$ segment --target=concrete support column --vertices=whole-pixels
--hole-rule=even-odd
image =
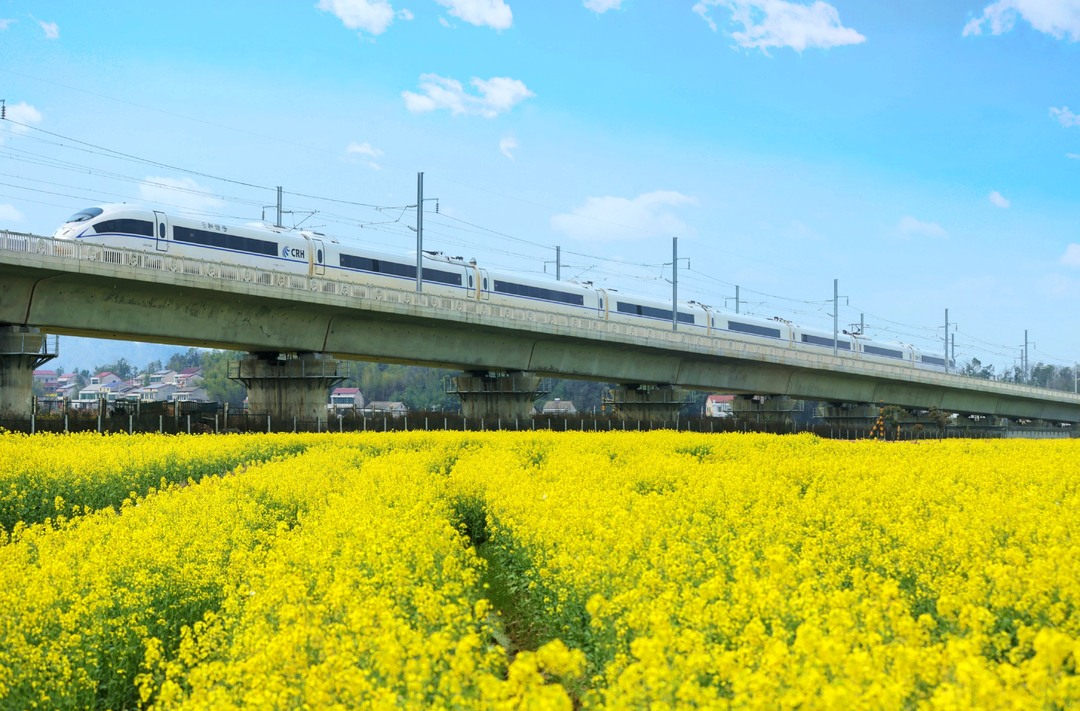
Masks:
[[[613,408],[614,413],[622,419],[631,421],[666,422],[675,422],[680,409],[691,400],[691,392],[671,385],[623,384],[610,390],[604,404]]]
[[[732,403],[732,410],[735,417],[755,423],[791,425],[795,420],[796,415],[802,412],[802,405],[801,401],[782,395],[759,395],[755,396],[737,396]]]
[[[868,428],[873,426],[876,422],[881,410],[881,406],[877,404],[865,403],[851,403],[823,402],[818,405],[817,416],[827,424],[838,427]]]
[[[49,360],[56,357],[56,342],[55,338],[50,352],[47,336],[35,328],[22,326],[0,325],[0,417],[21,418],[29,418],[33,412],[33,399],[32,390],[34,370]]]
[[[229,378],[240,382],[247,388],[249,413],[269,415],[274,420],[307,419],[326,419],[330,389],[345,379],[347,372],[344,362],[319,353],[251,353],[241,360],[229,362]]]
[[[472,372],[451,378],[446,391],[460,399],[464,416],[470,419],[487,418],[509,420],[531,418],[534,414],[535,400],[551,391],[540,377],[528,372],[497,371],[493,372]]]

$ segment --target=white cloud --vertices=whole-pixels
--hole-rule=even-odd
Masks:
[[[584,0],[584,6],[588,9],[599,14],[602,14],[610,10],[621,8],[622,0]]]
[[[911,216],[906,216],[901,219],[896,228],[897,233],[903,237],[924,237],[943,238],[947,237],[946,231],[937,223],[921,221]]]
[[[370,159],[366,161],[368,166],[376,170],[381,170],[381,166],[377,161],[383,155],[382,151],[372,146],[366,142],[362,143],[352,142],[346,148],[346,156],[350,158],[357,157],[362,157]]]
[[[1059,108],[1050,108],[1049,112],[1051,117],[1056,118],[1063,127],[1073,127],[1080,126],[1080,116],[1074,113],[1066,106]]]
[[[23,214],[13,206],[9,204],[0,204],[0,221],[7,222],[22,222],[24,218]]]
[[[521,81],[504,77],[497,77],[487,80],[473,78],[470,83],[477,91],[478,95],[467,94],[460,81],[431,74],[420,76],[420,94],[407,91],[402,93],[408,110],[415,113],[429,112],[439,109],[448,109],[452,114],[475,115],[492,118],[511,109],[517,104],[535,95]]]
[[[18,133],[27,133],[30,125],[41,123],[43,118],[41,113],[34,107],[24,102],[19,103],[7,106],[6,113],[8,119],[10,120],[13,132]]]
[[[512,137],[505,137],[500,140],[499,147],[501,153],[509,159],[514,160],[513,151],[519,147],[519,144],[516,138]]]
[[[988,197],[989,201],[995,206],[1001,208],[1009,208],[1012,203],[999,192],[995,190],[990,193]]]
[[[1058,261],[1063,265],[1080,268],[1080,244],[1072,243],[1067,246],[1065,251]]]
[[[449,8],[449,14],[477,26],[489,26],[497,30],[508,29],[512,24],[512,13],[510,7],[502,0],[436,0],[440,5]]]
[[[1050,35],[1058,39],[1067,38],[1071,41],[1080,41],[1080,0],[997,0],[984,8],[982,15],[972,19],[963,27],[962,36],[982,35],[985,30],[994,35],[1000,35],[1010,31],[1014,27],[1017,16],[1026,21],[1036,30]]]
[[[1080,159],[1080,154],[1072,153],[1068,153],[1067,152],[1066,157],[1070,159]]]
[[[816,0],[810,6],[782,0],[699,0],[691,9],[704,19],[715,32],[718,28],[708,13],[711,7],[720,7],[730,11],[732,22],[741,26],[743,30],[731,33],[733,38],[740,47],[761,49],[766,52],[771,47],[790,47],[800,52],[809,47],[822,48],[862,43],[867,39],[856,31],[841,24],[836,8],[821,0]]]
[[[153,203],[161,203],[197,211],[209,210],[222,205],[222,201],[212,195],[210,190],[201,186],[191,178],[176,178],[151,176],[146,178],[139,185],[139,195],[142,200]]]
[[[390,3],[383,0],[319,0],[317,8],[331,13],[340,19],[347,29],[365,32],[374,35],[379,35],[387,29],[395,17],[395,12]],[[406,19],[411,19],[412,15],[407,11],[399,15]]]
[[[41,27],[45,34],[46,39],[53,40],[59,38],[59,29],[57,24],[53,22],[38,21],[39,26]]]
[[[598,241],[633,240],[694,234],[694,230],[676,216],[672,208],[696,204],[696,199],[673,191],[654,191],[631,199],[611,196],[587,198],[585,204],[574,209],[572,213],[556,215],[551,220],[552,228],[573,238]]]
[[[7,30],[17,20],[13,19],[6,19],[0,18],[0,31]]]

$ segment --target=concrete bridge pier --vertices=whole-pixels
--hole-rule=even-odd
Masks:
[[[803,410],[801,401],[782,395],[757,395],[755,396],[737,396],[732,403],[732,414],[737,418],[764,424],[778,424],[791,425],[795,420],[795,415]]]
[[[229,378],[240,382],[247,388],[249,413],[268,414],[273,420],[308,419],[326,419],[329,390],[344,380],[347,374],[346,363],[320,353],[260,353],[250,353],[241,360],[229,362]]]
[[[670,385],[623,384],[611,389],[605,401],[605,405],[610,405],[617,416],[627,421],[675,422],[680,409],[692,399],[690,391]]]
[[[530,418],[535,414],[534,405],[536,400],[549,392],[542,378],[532,373],[516,371],[473,371],[451,378],[446,390],[460,399],[464,416],[468,419],[501,419],[505,421]]]
[[[33,413],[33,371],[46,362],[56,357],[56,341],[54,337],[51,353],[48,347],[48,337],[37,328],[22,326],[2,325],[0,329],[0,417],[29,418]]]

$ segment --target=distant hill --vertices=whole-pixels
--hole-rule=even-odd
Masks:
[[[94,370],[96,366],[115,362],[122,358],[142,371],[152,361],[167,362],[173,354],[187,352],[188,348],[184,346],[166,345],[123,341],[59,336],[58,357],[41,367],[47,369],[55,369],[62,367],[66,373],[78,369]],[[50,348],[53,341],[50,336]]]

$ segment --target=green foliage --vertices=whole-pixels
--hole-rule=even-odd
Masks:
[[[94,374],[105,372],[110,372],[123,380],[129,380],[136,375],[137,368],[126,360],[127,359],[122,357],[113,363],[95,366]]]
[[[179,372],[187,368],[203,366],[204,353],[198,349],[190,347],[186,353],[176,353],[171,356],[166,366],[166,369]]]
[[[960,374],[970,377],[982,379],[994,379],[994,365],[984,366],[978,358],[972,358],[966,365],[961,368]]]
[[[235,352],[214,350],[200,352],[203,382],[202,386],[205,390],[209,399],[218,402],[227,403],[231,406],[241,407],[246,397],[246,388],[239,383],[228,378],[228,364],[230,360],[239,360],[243,354]]]

